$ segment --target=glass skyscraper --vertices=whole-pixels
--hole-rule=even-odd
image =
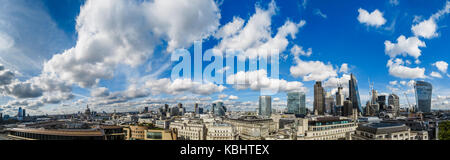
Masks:
[[[353,108],[357,108],[358,110],[358,112],[363,113],[363,110],[361,104],[359,92],[356,78],[352,73],[351,75],[351,79],[349,81],[349,98],[353,105]]]
[[[272,109],[271,100],[271,96],[260,96],[259,99],[259,109],[258,111],[259,115],[264,116],[270,117],[271,115]]]
[[[430,83],[422,81],[416,81],[415,87],[416,101],[417,106],[416,110],[422,112],[431,112],[431,108],[432,90],[432,86]]]
[[[219,116],[225,116],[226,108],[223,104],[223,102],[218,102],[213,106],[215,106],[214,115]]]
[[[306,108],[305,93],[301,92],[289,92],[287,98],[288,96],[287,103],[288,113],[293,114],[302,114],[306,115]]]
[[[17,117],[23,117],[23,109],[20,107],[19,106]]]

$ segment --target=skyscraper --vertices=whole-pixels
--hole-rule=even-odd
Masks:
[[[26,117],[26,109],[22,109],[24,110],[22,111],[23,113],[22,112],[22,117]]]
[[[17,117],[22,117],[23,115],[23,111],[22,107],[19,107]]]
[[[315,85],[314,86],[314,105],[313,103],[314,107],[314,113],[316,113],[316,112],[320,115],[324,115],[325,109],[325,92],[323,87],[321,81],[317,81]]]
[[[336,106],[343,106],[344,104],[345,98],[343,93],[342,92],[343,87],[338,87],[338,91],[336,93]]]
[[[359,92],[358,88],[357,81],[356,77],[352,74],[351,75],[351,79],[349,81],[349,98],[351,102],[352,100],[353,108],[357,109],[359,113],[362,113],[363,111],[361,104]]]
[[[258,111],[259,115],[270,117],[271,115],[272,110],[271,101],[271,96],[260,96],[259,99],[259,109]]]
[[[212,106],[215,106],[214,110],[213,114],[214,112],[214,115],[219,116],[225,116],[225,112],[228,110],[226,108],[223,104],[223,102],[216,102],[218,103],[214,103],[216,104]]]
[[[388,105],[391,106],[392,106],[392,111],[389,111],[395,114],[397,114],[398,111],[399,113],[400,105],[399,98],[396,94],[393,94],[389,95],[388,101]]]
[[[195,114],[199,114],[199,109],[198,111],[199,107],[198,109],[198,103],[195,103],[194,108],[194,112]]]
[[[215,114],[216,107],[216,103],[213,103],[211,107],[211,110],[212,114]]]
[[[416,102],[417,106],[416,110],[418,111],[425,112],[431,112],[431,106],[432,90],[432,86],[430,83],[422,81],[416,81],[415,86]]]
[[[349,100],[345,100],[347,101],[344,101],[343,111],[342,112],[342,116],[348,116],[352,115],[353,105],[351,101]]]
[[[302,114],[306,115],[306,106],[305,93],[301,92],[289,92],[287,98],[288,96],[287,103],[288,113],[293,114]]]
[[[379,110],[385,110],[386,108],[386,96],[384,95],[380,95],[379,97],[378,95],[377,102],[379,105]]]
[[[334,107],[336,103],[335,102],[334,98],[329,91],[328,93],[327,91],[325,98],[325,111],[323,112],[328,113],[333,113]]]

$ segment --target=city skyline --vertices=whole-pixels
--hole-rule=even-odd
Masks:
[[[0,36],[0,114],[15,116],[19,107],[26,109],[27,114],[34,115],[76,113],[89,104],[95,111],[136,111],[154,104],[183,104],[192,108],[196,102],[203,106],[222,101],[229,111],[242,110],[256,111],[263,86],[256,81],[242,86],[226,84],[198,83],[192,79],[184,80],[171,79],[171,71],[179,62],[170,60],[170,53],[180,48],[186,48],[194,56],[194,42],[201,41],[203,54],[210,49],[243,49],[245,55],[252,55],[249,50],[267,48],[279,50],[279,78],[272,78],[269,70],[246,71],[231,75],[235,80],[243,76],[255,77],[280,85],[279,92],[271,96],[273,108],[287,108],[288,92],[305,92],[306,109],[313,110],[315,81],[322,81],[325,91],[334,95],[342,84],[345,97],[349,96],[349,81],[353,72],[358,82],[360,108],[371,100],[371,87],[387,97],[393,93],[399,97],[400,108],[408,107],[409,103],[417,103],[413,82],[422,80],[433,84],[431,109],[450,109],[450,89],[448,83],[450,77],[447,71],[449,59],[448,54],[450,49],[447,44],[450,32],[447,27],[450,23],[450,2],[445,0],[428,2],[422,1],[387,0],[379,1],[354,1],[344,4],[333,1],[299,1],[261,0],[254,2],[198,0],[192,3],[159,0],[153,1],[111,1],[108,5],[94,0],[82,1],[52,1],[0,0]],[[210,63],[204,61],[201,70],[205,70]],[[179,12],[166,12],[178,8]],[[113,11],[113,7],[120,8]]]

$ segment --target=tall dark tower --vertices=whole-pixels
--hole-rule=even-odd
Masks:
[[[194,113],[197,114],[199,114],[198,103],[195,103],[194,109]]]
[[[323,87],[321,81],[317,81],[315,85],[314,86],[314,112],[316,112],[316,110],[319,115],[324,115],[325,109],[325,92]]]
[[[349,98],[351,102],[352,100],[353,108],[357,109],[359,113],[363,113],[363,110],[361,104],[360,97],[358,89],[357,81],[354,75],[352,73],[351,75],[351,79],[349,81]]]
[[[417,111],[423,112],[428,113],[426,112],[431,112],[432,92],[432,86],[430,83],[423,81],[416,81],[414,88],[415,88],[416,100],[417,107],[416,108]]]

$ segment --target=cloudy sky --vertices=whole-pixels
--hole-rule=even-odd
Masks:
[[[449,109],[450,92],[448,67],[450,47],[448,43],[450,39],[450,2],[445,0],[426,1],[418,0],[355,0],[342,2],[330,0],[251,0],[246,2],[227,0],[109,0],[0,0],[0,113],[15,114],[18,107],[26,108],[29,114],[49,114],[72,113],[80,111],[88,104],[97,111],[136,111],[145,106],[156,106],[160,104],[182,102],[189,106],[196,102],[206,106],[212,102],[220,100],[225,102],[231,110],[254,110],[262,88],[277,88],[280,92],[272,96],[277,109],[286,105],[286,91],[303,91],[307,93],[308,108],[312,108],[313,85],[315,81],[323,81],[327,91],[334,92],[340,82],[346,87],[350,73],[354,73],[359,81],[360,94],[364,104],[368,100],[371,81],[380,94],[394,93],[400,96],[402,105],[407,106],[406,95],[411,103],[415,103],[414,93],[411,86],[415,80],[424,80],[433,83],[433,109]],[[202,83],[188,79],[171,79],[172,68],[180,62],[171,61],[171,52],[184,48],[193,54],[195,41],[202,42],[202,52],[211,49],[222,51],[229,49],[243,50],[239,54],[251,57],[254,49],[275,49],[279,51],[279,78],[270,77],[268,71],[262,69],[241,71],[226,77],[226,81],[239,79],[246,76],[254,78],[242,85],[219,84],[211,82]],[[203,69],[207,68],[210,61],[204,61]],[[271,83],[265,85],[258,80]]]

